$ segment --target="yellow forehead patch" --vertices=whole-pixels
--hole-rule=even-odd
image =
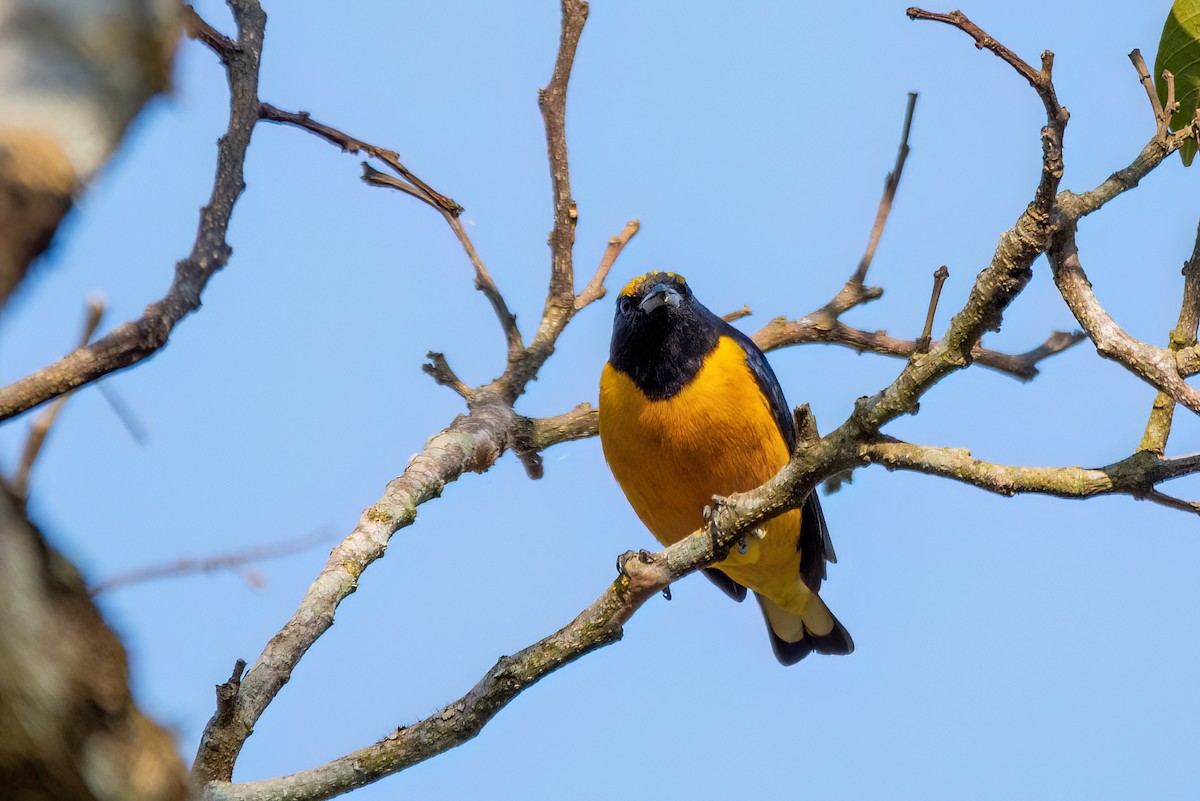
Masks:
[[[681,284],[686,285],[686,281],[684,277],[678,274],[671,272],[653,271],[633,279],[623,288],[619,294],[620,298],[635,295],[642,285],[649,279],[654,276],[663,275],[676,280]]]

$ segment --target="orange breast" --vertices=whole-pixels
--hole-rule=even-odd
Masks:
[[[606,364],[601,382],[600,433],[606,460],[638,516],[662,544],[672,544],[703,525],[702,510],[716,496],[754,488],[773,476],[788,460],[788,450],[767,401],[745,359],[745,353],[734,340],[723,336],[692,382],[674,397],[660,401],[648,400],[629,377]]]

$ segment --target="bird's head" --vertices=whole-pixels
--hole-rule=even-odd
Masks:
[[[617,299],[609,362],[617,369],[628,374],[652,397],[661,397],[675,392],[691,377],[706,354],[715,347],[724,324],[697,300],[683,277],[672,272],[650,272],[631,281],[621,290]]]
[[[670,272],[652,272],[631,280],[621,291],[617,299],[616,324],[640,328],[648,324],[666,325],[669,320],[688,313],[694,299],[685,279],[680,275]]]

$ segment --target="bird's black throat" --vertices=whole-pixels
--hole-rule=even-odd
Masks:
[[[645,314],[635,306],[624,312],[618,309],[610,349],[610,365],[629,376],[649,399],[657,401],[669,399],[677,394],[695,378],[706,358],[717,346],[722,328],[720,319],[690,296],[677,308],[660,308]]]

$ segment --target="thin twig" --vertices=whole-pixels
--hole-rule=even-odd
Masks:
[[[957,28],[973,38],[978,49],[987,49],[1014,68],[1020,75],[1026,79],[1044,101],[1048,114],[1052,117],[1057,117],[1063,110],[1055,98],[1052,81],[1053,54],[1049,51],[1042,52],[1042,70],[1035,69],[1009,49],[989,35],[970,20],[960,11],[953,11],[947,14],[931,12],[915,7],[909,7],[906,13],[910,19],[940,22]]]
[[[66,402],[73,393],[68,392],[58,397],[32,424],[12,484],[12,491],[17,498],[24,500],[28,496],[30,476],[35,462],[42,449],[50,430]],[[78,347],[85,347],[91,340],[99,326],[105,309],[103,301],[97,297],[88,301],[83,329]]]
[[[182,20],[185,31],[189,37],[206,45],[219,57],[223,64],[228,66],[239,45],[233,40],[216,30],[200,16],[190,4],[184,4],[182,8]]]
[[[499,321],[505,336],[509,360],[518,359],[523,355],[525,348],[515,315],[510,311],[504,298],[491,275],[484,264],[458,217],[448,212],[443,211],[443,216],[463,248],[474,268],[476,277],[475,286],[488,298]]]
[[[1165,114],[1154,83],[1140,50],[1135,47],[1128,56],[1139,76],[1139,80],[1146,92],[1151,105],[1156,124],[1156,134],[1159,139],[1165,139],[1168,133],[1170,116]]]
[[[625,246],[640,229],[640,224],[638,220],[631,220],[626,225],[622,232],[610,239],[596,272],[589,282],[576,298],[575,303],[576,312],[607,295],[604,283],[613,265]]]
[[[140,568],[116,575],[93,585],[90,592],[93,597],[104,592],[161,579],[240,568],[246,565],[293,555],[330,541],[330,534],[322,532],[241,551],[202,558],[184,557],[169,563]]]
[[[865,279],[888,219],[906,160],[909,153],[909,139],[918,93],[909,91],[902,132],[902,137],[894,169],[886,176],[883,194],[865,252],[851,280],[861,285]]]
[[[908,142],[918,94],[909,92],[902,132],[902,137],[894,169],[886,176],[884,190],[865,252],[856,270],[843,286],[827,304],[812,314],[836,322],[846,311],[880,298],[884,292],[881,288],[865,286],[864,281],[889,217],[910,148]]]
[[[363,181],[369,185],[397,189],[435,207],[441,214],[463,248],[475,272],[475,287],[488,299],[501,326],[505,337],[509,361],[519,359],[524,353],[523,339],[517,324],[515,315],[511,313],[502,294],[478,253],[458,216],[441,208],[426,194],[424,189],[408,182],[402,178],[382,172],[363,161]]]
[[[1034,204],[1047,219],[1053,206],[1055,194],[1063,173],[1062,146],[1063,134],[1070,115],[1058,100],[1052,78],[1054,54],[1048,50],[1042,52],[1040,70],[1033,67],[977,26],[960,11],[953,11],[948,14],[933,13],[911,6],[906,13],[910,19],[936,21],[955,27],[972,37],[978,49],[987,49],[1008,64],[1029,82],[1043,103],[1047,117],[1047,124],[1042,133],[1044,170],[1035,195]]]
[[[846,325],[839,320],[831,322],[816,313],[791,322],[783,317],[773,319],[751,336],[763,351],[811,343],[833,344],[850,348],[860,353],[869,353],[907,359],[917,352],[916,341],[893,338],[884,331],[866,331]],[[1027,382],[1039,374],[1037,365],[1046,358],[1066,350],[1086,338],[1085,334],[1056,331],[1052,333],[1044,343],[1025,353],[1009,354],[989,349],[977,344],[971,351],[971,362]],[[939,341],[931,341],[930,348],[938,345]]]
[[[129,407],[117,392],[111,388],[103,381],[98,381],[94,385],[111,409],[133,441],[139,445],[144,445],[148,439],[146,431]]]
[[[440,385],[449,387],[469,403],[474,400],[474,391],[455,374],[442,353],[432,351],[427,353],[428,363],[422,365],[422,371],[431,376]]]
[[[1176,99],[1175,76],[1168,70],[1164,70],[1162,75],[1166,88],[1166,101],[1163,106],[1163,113],[1169,123],[1169,121],[1179,109],[1180,105]]]
[[[753,313],[749,305],[745,305],[737,310],[721,315],[723,320],[731,323],[738,320],[751,316]]]
[[[258,116],[264,121],[295,126],[304,129],[337,146],[344,152],[355,154],[363,152],[383,162],[403,178],[418,188],[423,194],[414,195],[439,210],[456,218],[463,212],[463,207],[452,199],[439,193],[411,172],[400,160],[398,153],[363,141],[332,127],[314,120],[307,111],[291,112],[282,110],[266,102],[261,102]]]
[[[1171,509],[1187,512],[1193,514],[1200,515],[1200,503],[1189,501],[1172,496],[1157,490],[1153,490],[1140,497],[1140,499],[1148,500]]]
[[[948,268],[943,264],[934,274],[934,282],[927,314],[922,333],[915,342],[914,353],[927,353],[930,345],[934,320],[944,282],[949,276]]]
[[[361,180],[368,185],[395,189],[430,205],[434,205],[432,201],[424,191],[402,178],[378,170],[365,161],[361,163],[363,171]]]

